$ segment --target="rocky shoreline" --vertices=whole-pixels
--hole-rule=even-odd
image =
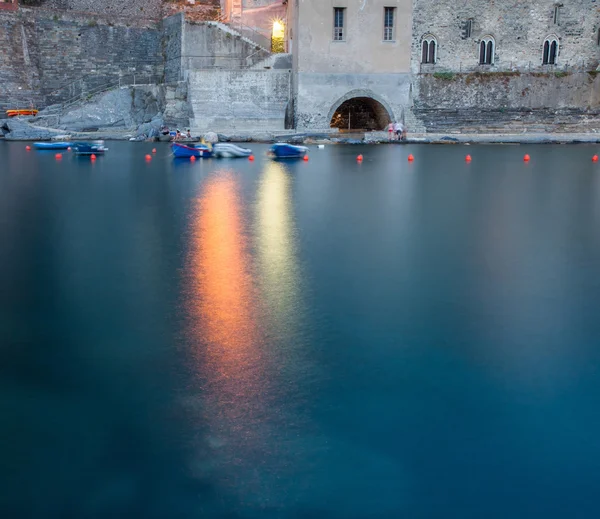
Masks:
[[[389,141],[387,132],[376,132],[348,134],[325,130],[321,132],[267,132],[263,131],[249,132],[240,132],[228,134],[218,133],[218,141],[223,142],[248,142],[263,143],[286,142],[296,144],[429,144],[593,144],[600,143],[600,134],[595,133],[575,134],[553,133],[487,134],[454,133],[450,134],[409,134],[405,141]],[[152,139],[147,139],[136,130],[132,131],[104,129],[96,131],[71,131],[38,126],[26,118],[0,119],[0,140],[12,141],[93,140],[113,140],[145,142]],[[199,141],[204,135],[194,136],[193,141]]]

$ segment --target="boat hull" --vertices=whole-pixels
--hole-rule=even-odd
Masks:
[[[269,152],[270,156],[275,159],[295,159],[302,158],[308,153],[308,148],[304,146],[298,146],[285,143],[277,143],[272,146]]]
[[[107,149],[102,142],[77,142],[72,144],[72,151],[77,155],[92,155],[103,154]]]
[[[14,109],[16,110],[6,110],[6,115],[10,118],[20,116],[34,116],[38,114],[38,110],[32,109],[22,110],[18,110]]]
[[[193,157],[198,158],[210,158],[212,155],[212,151],[207,147],[202,145],[196,146],[188,146],[183,144],[177,143],[172,143],[171,147],[175,158],[189,158]]]
[[[67,142],[37,142],[33,143],[35,149],[42,150],[63,150],[67,149],[72,146],[73,143]]]
[[[252,150],[238,146],[234,144],[228,143],[218,143],[213,146],[213,153],[215,157],[220,158],[246,158],[252,155]]]

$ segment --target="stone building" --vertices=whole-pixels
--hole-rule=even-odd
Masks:
[[[558,124],[557,111],[569,112],[569,124],[595,120],[594,113],[600,109],[596,71],[600,57],[600,4],[593,0],[467,0],[290,0],[291,32],[294,68],[294,106],[297,128],[324,128],[330,125],[345,129],[382,129],[389,120],[404,120],[412,130],[425,131],[465,127],[502,131],[509,125],[528,120],[542,128]]]
[[[592,0],[565,0],[559,3],[555,0],[415,0],[413,12],[411,69],[413,73],[425,72],[433,70],[460,72],[479,70],[517,71],[542,70],[550,65],[562,69],[580,69],[593,70],[598,66],[600,55],[600,4]]]
[[[295,121],[298,128],[328,128],[331,123],[343,129],[358,128],[381,129],[392,120],[401,119],[409,103],[411,51],[412,0],[293,0],[290,16],[294,71],[294,91]]]

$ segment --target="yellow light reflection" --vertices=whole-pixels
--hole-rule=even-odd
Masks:
[[[259,261],[260,266],[262,294],[269,311],[270,320],[273,326],[286,328],[290,332],[290,325],[298,320],[299,290],[299,270],[296,259],[295,240],[295,229],[291,193],[291,178],[280,163],[270,161],[267,166],[259,187],[258,193],[256,234],[258,239]]]

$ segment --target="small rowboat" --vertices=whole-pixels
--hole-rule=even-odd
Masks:
[[[308,148],[304,146],[301,146],[284,143],[275,143],[271,148],[268,155],[275,159],[282,159],[303,158],[308,152]]]
[[[41,150],[62,150],[67,149],[74,144],[70,142],[34,142],[33,145],[36,149]]]
[[[18,116],[34,116],[38,114],[38,110],[32,109],[12,109],[10,110],[6,110],[6,115],[10,118]]]
[[[207,145],[200,144],[193,146],[189,146],[175,142],[171,146],[175,158],[188,158],[192,157],[199,158],[210,158],[213,153],[211,149]]]
[[[240,147],[234,144],[228,143],[216,143],[213,147],[213,153],[215,157],[220,158],[242,158],[249,157],[253,152],[249,149]]]

